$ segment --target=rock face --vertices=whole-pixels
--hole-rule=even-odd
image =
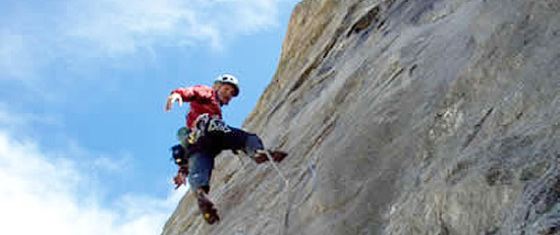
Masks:
[[[560,235],[560,0],[305,0],[294,9],[282,50],[282,56],[275,76],[246,122],[245,128],[262,136],[266,145],[288,151],[290,155],[279,167],[289,181],[288,186],[270,164],[256,165],[246,157],[238,158],[227,152],[219,158],[213,178],[211,195],[223,219],[217,226],[207,226],[199,215],[194,197],[188,192],[164,228],[164,235],[193,234],[292,234],[296,235],[357,234],[508,234]]]

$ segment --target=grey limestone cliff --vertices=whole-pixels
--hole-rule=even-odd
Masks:
[[[293,11],[276,74],[243,127],[262,136],[266,145],[288,151],[291,155],[279,166],[289,181],[288,186],[270,164],[256,165],[246,157],[238,158],[227,152],[220,156],[213,179],[212,196],[223,220],[215,226],[206,225],[198,213],[195,200],[189,192],[164,227],[163,235],[204,234],[230,234],[234,235],[267,234],[322,235],[333,234],[400,234],[551,235],[560,233],[560,0],[307,0],[298,4]]]

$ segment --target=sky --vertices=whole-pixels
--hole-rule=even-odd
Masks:
[[[175,132],[184,123],[188,105],[179,108],[176,104],[171,113],[164,113],[164,102],[172,89],[200,84],[211,85],[214,78],[224,73],[234,74],[241,82],[241,94],[223,109],[225,122],[233,126],[240,127],[275,74],[290,14],[298,1],[294,0],[61,0],[49,1],[21,0],[3,0],[0,12],[0,206],[0,234],[82,234],[129,235],[160,234],[164,224],[187,189],[174,190],[172,179],[177,169],[170,158],[170,147],[176,143]]]

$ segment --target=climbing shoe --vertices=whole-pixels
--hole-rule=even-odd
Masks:
[[[201,188],[197,189],[196,193],[198,201],[198,205],[204,219],[207,223],[211,225],[220,220],[219,215],[218,217],[217,211],[214,207],[213,203],[207,198],[207,193]]]
[[[257,164],[260,164],[265,162],[269,160],[269,159],[267,156],[267,151],[271,155],[272,159],[276,162],[281,162],[288,154],[282,151],[277,151],[279,150],[273,151],[263,150],[258,150],[256,154],[253,157],[253,158]]]

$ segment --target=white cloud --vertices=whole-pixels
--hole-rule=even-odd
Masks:
[[[57,32],[59,39],[51,41],[69,53],[75,52],[76,47],[81,48],[77,53],[102,53],[96,55],[112,56],[135,52],[140,49],[147,49],[157,46],[170,46],[199,45],[209,46],[215,50],[222,50],[227,41],[240,35],[257,32],[278,25],[278,8],[280,3],[290,1],[274,0],[229,0],[225,1],[193,0],[188,1],[176,0],[163,0],[159,1],[145,0],[105,0],[93,1],[80,0],[69,2],[57,10],[65,13],[54,16],[58,25],[51,26]]]
[[[130,53],[142,48],[150,48],[156,45],[200,45],[208,44],[213,50],[222,50],[227,41],[240,35],[254,32],[278,25],[278,7],[282,0],[233,0],[223,1],[193,0],[189,1],[173,0],[152,1],[148,0],[103,0],[101,1],[75,1],[70,5],[68,18],[65,22],[69,22],[66,31],[66,36],[77,38],[93,44],[97,49],[110,54]],[[89,9],[86,13],[81,9]]]
[[[134,52],[140,48],[152,47],[156,44],[171,44],[188,43],[191,39],[184,33],[195,27],[201,25],[196,20],[195,12],[179,1],[152,1],[142,0],[138,1],[126,0],[117,1],[107,0],[100,1],[76,1],[69,3],[68,8],[69,13],[65,18],[70,19],[65,21],[63,32],[66,39],[73,42],[68,45],[72,47],[86,45],[93,46],[94,51],[88,50],[93,53],[103,53],[110,56]],[[85,13],[82,9],[88,9]]]
[[[131,194],[123,196],[111,206],[100,205],[98,197],[88,181],[92,180],[81,174],[76,165],[72,160],[63,157],[55,159],[50,156],[46,156],[36,144],[31,141],[17,141],[11,138],[10,134],[4,131],[0,131],[0,209],[0,218],[3,218],[0,234],[57,234],[66,235],[113,234],[126,235],[159,234],[166,219],[176,205],[181,196],[185,193],[184,189],[170,193],[168,198],[155,198],[147,196]]]
[[[101,156],[95,159],[93,162],[92,166],[99,169],[103,169],[107,171],[111,171],[116,172],[124,170],[126,170],[127,167],[131,165],[132,161],[132,155],[128,153],[124,153],[122,157],[118,159],[114,157],[108,156]]]
[[[164,0],[157,1],[149,0],[64,0],[43,6],[15,0],[7,0],[7,8],[18,6],[14,11],[7,10],[7,14],[0,16],[0,52],[0,82],[8,80],[21,82],[28,86],[41,86],[35,82],[29,81],[46,80],[45,74],[51,74],[49,83],[62,82],[60,76],[50,70],[54,64],[57,70],[71,71],[73,79],[83,79],[88,76],[95,77],[94,71],[107,65],[115,67],[128,67],[135,63],[130,61],[152,61],[158,57],[158,49],[162,47],[186,47],[207,48],[214,52],[227,51],[228,45],[236,38],[279,26],[279,8],[286,4],[295,4],[296,0]]]

